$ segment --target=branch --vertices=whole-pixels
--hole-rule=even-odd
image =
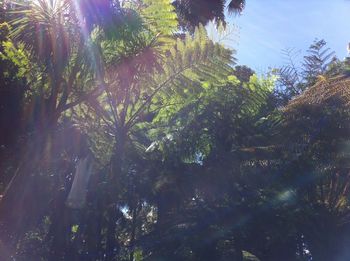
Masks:
[[[70,103],[66,104],[60,108],[58,109],[58,113],[62,113],[64,111],[74,107],[75,106],[85,101],[92,99],[93,97],[97,97],[101,95],[102,93],[103,92],[99,89],[101,88],[97,88],[95,89],[89,93],[82,96],[74,101]]]
[[[150,104],[154,96],[164,87],[169,83],[174,80],[177,76],[181,74],[188,69],[192,67],[192,66],[185,66],[183,69],[171,76],[157,87],[152,93],[150,96],[148,96],[146,100],[139,108],[131,117],[126,124],[127,129],[133,125],[132,123],[137,117],[146,107],[146,106]],[[193,64],[193,68],[194,66]]]

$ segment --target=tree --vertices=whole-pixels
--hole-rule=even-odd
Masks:
[[[348,234],[348,187],[349,179],[347,165],[343,163],[348,160],[348,154],[340,148],[347,143],[349,123],[348,95],[344,92],[349,80],[341,75],[336,78],[320,81],[291,102],[286,108],[287,119],[286,123],[294,148],[290,149],[290,153],[295,155],[292,171],[300,173],[296,178],[305,180],[304,184],[296,188],[300,194],[300,203],[303,207],[298,211],[303,217],[298,224],[305,238],[306,243],[314,257],[320,260],[325,260],[336,257],[342,259],[341,255],[348,256],[348,251],[342,248],[344,244],[349,241]]]
[[[200,24],[206,25],[210,21],[215,19],[218,21],[225,22],[225,9],[226,1],[221,0],[207,1],[195,0],[197,1],[178,0],[173,3],[176,9],[177,13],[179,17],[180,25],[183,28],[192,30]],[[245,4],[245,0],[231,0],[228,4],[228,12],[239,13],[243,11]]]
[[[40,126],[44,131],[55,130],[59,126],[66,128],[61,120],[64,112],[85,101],[79,110],[72,111],[77,114],[77,119],[84,114],[101,123],[99,131],[105,130],[112,134],[109,139],[113,146],[107,167],[111,167],[102,181],[109,183],[101,193],[102,205],[92,211],[99,211],[98,218],[107,224],[102,226],[108,231],[102,237],[106,239],[106,247],[101,247],[101,241],[95,245],[97,254],[101,253],[110,259],[119,254],[116,236],[116,221],[120,220],[121,214],[119,207],[125,193],[133,198],[133,193],[128,189],[122,189],[123,182],[129,182],[125,159],[127,151],[133,146],[131,142],[132,130],[145,120],[143,115],[155,113],[170,101],[165,97],[173,92],[194,92],[209,76],[212,81],[217,80],[231,71],[231,52],[208,40],[204,28],[200,26],[194,34],[176,42],[172,33],[177,29],[176,15],[168,12],[172,7],[167,1],[147,2],[141,6],[132,6],[118,13],[126,18],[110,31],[110,27],[104,21],[87,31],[83,30],[79,19],[75,16],[77,12],[69,2],[49,3],[41,1],[27,5],[20,5],[16,12],[20,16],[12,22],[14,27],[13,36],[18,41],[23,42],[27,49],[32,50],[30,58],[34,61],[42,81],[36,82],[39,101],[40,111],[43,116],[33,123],[36,128]],[[71,223],[68,212],[64,207],[64,199],[68,184],[60,182],[48,182],[47,176],[37,176],[29,183],[25,174],[36,169],[25,165],[19,177],[15,174],[15,183],[11,183],[2,203],[4,210],[12,203],[17,204],[24,210],[23,195],[12,194],[15,201],[10,200],[9,191],[17,192],[18,185],[25,184],[26,188],[25,194],[36,207],[31,206],[33,216],[27,219],[27,226],[19,221],[10,233],[20,237],[47,215],[51,223],[46,239],[51,242],[49,258],[69,257],[73,252],[64,250],[67,242],[64,238]],[[47,151],[47,144],[51,144],[49,156],[61,153],[57,143],[52,143],[56,137],[50,134],[50,139],[38,140],[34,139],[33,145],[43,147],[36,155],[38,159]],[[57,167],[57,179],[66,172],[71,172],[70,167],[59,169],[59,164],[50,161],[44,169]],[[54,36],[58,41],[41,48],[40,41],[34,36],[39,30],[47,42]],[[61,224],[57,218],[61,210],[67,218]],[[57,207],[51,212],[48,205],[51,198]],[[127,200],[132,212],[136,211],[136,206]],[[81,153],[73,151],[71,157],[81,157]],[[64,189],[62,193],[55,190],[61,183]],[[83,236],[86,231],[78,229],[77,235]],[[62,39],[69,39],[69,47]],[[44,184],[54,186],[51,191]],[[14,218],[8,211],[6,216]],[[134,251],[129,252],[131,260]],[[37,158],[30,162],[35,165]],[[24,158],[24,162],[29,162],[29,158]],[[34,193],[34,183],[38,184]]]
[[[151,233],[142,237],[142,244],[146,250],[152,253],[149,259],[164,259],[175,260],[182,259],[209,260],[213,259],[220,260],[226,255],[235,260],[240,260],[247,245],[243,245],[245,229],[245,223],[239,230],[235,228],[241,216],[245,216],[249,212],[245,206],[252,198],[245,198],[246,202],[238,200],[229,200],[244,195],[243,186],[244,173],[234,170],[234,166],[244,166],[244,160],[241,156],[240,150],[251,145],[249,140],[254,140],[254,127],[259,113],[272,89],[273,80],[258,80],[256,76],[252,77],[250,82],[240,83],[236,77],[232,76],[218,85],[208,82],[200,96],[195,96],[183,104],[179,103],[173,106],[181,110],[165,108],[162,115],[160,126],[168,126],[165,133],[158,133],[162,138],[149,147],[155,155],[162,152],[164,159],[154,169],[161,169],[157,191],[158,227]],[[220,250],[224,242],[228,242],[226,247]],[[157,170],[150,169],[151,174]],[[180,99],[173,97],[175,101]],[[163,121],[169,122],[164,125]]]
[[[323,260],[346,259],[349,254],[349,192],[348,157],[349,127],[348,62],[333,61],[323,41],[314,42],[304,60],[304,69],[292,64],[277,72],[258,77],[248,66],[235,65],[234,52],[209,39],[203,24],[216,17],[224,23],[224,1],[205,2],[156,0],[134,1],[95,0],[75,1],[40,1],[5,4],[0,17],[9,23],[0,25],[0,79],[3,83],[0,110],[0,141],[7,145],[1,148],[2,168],[0,208],[0,259],[33,260],[185,260]],[[244,1],[231,1],[230,6],[242,10]],[[202,12],[197,18],[193,12]]]
[[[279,77],[278,84],[279,82],[278,93],[283,101],[284,106],[291,98],[300,94],[308,87],[316,83],[318,77],[322,76],[331,77],[342,73],[341,64],[335,56],[335,53],[326,47],[326,41],[322,39],[321,40],[315,39],[307,51],[307,55],[304,56],[301,66],[295,62],[299,53],[293,49],[284,50],[284,54],[286,61],[286,65],[279,69],[277,73]]]
[[[24,106],[24,97],[28,88],[26,84],[25,78],[28,68],[28,59],[21,48],[17,48],[9,38],[9,33],[10,29],[8,23],[2,23],[0,26],[0,67],[2,68],[0,76],[0,80],[2,83],[0,90],[1,94],[0,119],[0,143],[2,148],[0,152],[1,164],[0,172],[2,187],[3,188],[10,177],[7,175],[9,174],[6,170],[6,166],[13,164],[11,154],[18,152],[18,148],[16,144],[22,134],[23,136],[24,128],[22,110]]]
[[[321,41],[316,39],[312,45],[311,44],[308,50],[307,49],[308,55],[304,57],[304,61],[303,65],[304,77],[306,81],[309,86],[315,84],[317,79],[317,76],[326,74],[330,66],[335,60],[335,52],[330,50],[330,48],[326,48],[326,41],[322,39]]]
[[[129,198],[134,199],[135,195],[127,189],[130,179],[135,180],[128,172],[134,164],[129,162],[130,155],[128,151],[132,151],[134,146],[145,146],[137,138],[135,131],[141,125],[151,121],[164,108],[169,108],[174,105],[170,95],[176,96],[185,93],[191,94],[200,92],[202,82],[209,78],[214,82],[219,82],[222,76],[226,75],[230,72],[231,52],[209,41],[203,27],[199,27],[193,36],[188,35],[185,40],[178,40],[170,50],[164,49],[156,43],[160,40],[163,41],[165,35],[160,34],[159,40],[152,37],[150,45],[143,45],[141,41],[149,38],[134,38],[128,40],[129,44],[134,39],[140,46],[141,50],[135,50],[136,43],[131,51],[125,58],[125,49],[121,49],[121,53],[114,52],[117,57],[103,56],[108,61],[105,79],[105,94],[90,106],[94,113],[93,120],[100,119],[98,137],[108,138],[113,146],[111,150],[111,167],[108,176],[110,186],[108,190],[110,199],[108,205],[113,209],[125,202],[134,217],[138,207],[142,202],[131,202],[125,197],[130,194]],[[108,255],[112,256],[119,253],[113,250],[115,239],[116,221],[122,216],[114,211],[110,215],[109,221],[111,224],[108,230],[111,250]],[[108,43],[114,48],[120,44],[116,42],[106,42],[102,40],[101,45]],[[108,46],[105,46],[105,54],[109,54]],[[103,135],[107,130],[111,135]],[[211,75],[206,74],[210,69]],[[153,34],[152,30],[148,32],[149,34]],[[131,252],[130,260],[134,253]]]
[[[73,25],[73,17],[66,15],[70,6],[68,2],[58,1],[51,2],[43,1],[36,2],[12,3],[13,7],[10,36],[14,44],[21,46],[22,55],[26,58],[27,64],[21,68],[25,73],[25,79],[29,87],[27,93],[26,106],[26,116],[24,124],[27,129],[20,146],[27,149],[20,150],[21,158],[12,177],[5,190],[0,208],[9,210],[1,212],[1,221],[10,233],[15,233],[21,224],[16,213],[25,212],[27,207],[34,209],[27,216],[28,226],[38,221],[38,215],[43,209],[34,202],[40,202],[35,197],[33,182],[37,182],[35,173],[37,166],[44,162],[43,155],[52,153],[47,146],[51,142],[57,127],[58,120],[62,113],[76,102],[74,95],[78,90],[76,78],[80,58],[78,50],[79,41],[75,41],[80,35]],[[28,197],[33,197],[32,206],[23,206],[23,200]],[[36,189],[39,195],[44,189],[38,185]],[[22,192],[18,192],[18,187],[25,186]],[[25,230],[27,226],[23,225],[21,229]]]

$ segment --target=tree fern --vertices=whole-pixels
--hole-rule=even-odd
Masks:
[[[169,51],[169,54],[164,62],[163,72],[146,77],[146,81],[149,85],[146,90],[148,98],[131,117],[131,121],[136,118],[138,113],[147,108],[152,104],[154,98],[161,99],[161,103],[166,102],[169,97],[192,93],[197,93],[202,90],[201,84],[209,80],[211,83],[218,83],[233,70],[230,65],[232,61],[231,51],[223,48],[223,47],[208,40],[205,29],[201,25],[195,32],[193,36],[187,35],[185,40],[178,40],[177,44]]]
[[[325,74],[327,70],[334,60],[335,52],[326,47],[326,41],[322,40],[317,40],[317,38],[312,45],[311,44],[308,50],[307,49],[308,55],[304,56],[303,69],[304,73],[304,77],[309,85],[314,84],[318,75]]]
[[[178,29],[177,15],[176,15],[174,6],[170,2],[169,0],[146,0],[142,2],[144,6],[141,10],[141,14],[146,24],[152,32],[159,33],[163,35],[171,35],[177,31]]]
[[[326,42],[323,40],[315,40],[313,44],[312,43],[307,51],[307,55],[304,56],[301,65],[297,63],[299,52],[292,49],[283,50],[283,54],[287,63],[277,70],[278,79],[277,92],[282,101],[282,105],[284,105],[293,97],[302,93],[309,87],[316,83],[320,76],[326,75],[329,76],[333,76],[338,73],[336,72],[341,70],[341,66],[335,57],[335,53],[326,47]]]
[[[111,63],[107,67],[104,86],[104,94],[99,97],[96,102],[89,102],[85,110],[89,108],[99,116],[102,128],[96,129],[97,132],[103,131],[99,137],[104,139],[108,137],[102,133],[110,133],[109,139],[117,139],[116,133],[121,131],[126,134],[129,141],[133,140],[133,128],[145,122],[149,122],[155,117],[161,119],[168,110],[180,109],[187,101],[203,92],[203,83],[218,84],[228,77],[232,70],[232,52],[209,40],[203,25],[195,31],[194,35],[187,35],[184,40],[178,39],[175,45],[162,56],[157,57],[157,66],[150,65],[148,70],[143,70],[143,63],[149,63],[150,59],[141,59],[146,53],[140,52],[126,59],[115,60],[116,64]],[[182,105],[178,107],[174,106],[174,100],[178,100]],[[155,52],[150,45],[147,50]],[[146,115],[153,115],[148,120]]]

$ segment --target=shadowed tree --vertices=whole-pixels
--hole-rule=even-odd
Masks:
[[[180,26],[183,28],[193,30],[195,26],[197,26],[200,24],[206,25],[210,21],[214,19],[218,21],[225,22],[225,14],[226,10],[232,13],[239,14],[243,11],[245,4],[245,0],[232,0],[228,1],[222,0],[177,0],[173,3],[179,18]],[[225,8],[228,3],[227,9]]]

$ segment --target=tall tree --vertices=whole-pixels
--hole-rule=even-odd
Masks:
[[[201,24],[205,25],[210,21],[215,19],[218,21],[225,22],[225,14],[226,10],[238,14],[242,12],[245,6],[245,0],[230,0],[232,1],[218,0],[211,1],[205,0],[197,0],[193,1],[185,0],[177,0],[173,3],[176,8],[177,13],[179,17],[180,26],[183,28],[193,30],[195,26]],[[228,9],[225,8],[228,3]]]

